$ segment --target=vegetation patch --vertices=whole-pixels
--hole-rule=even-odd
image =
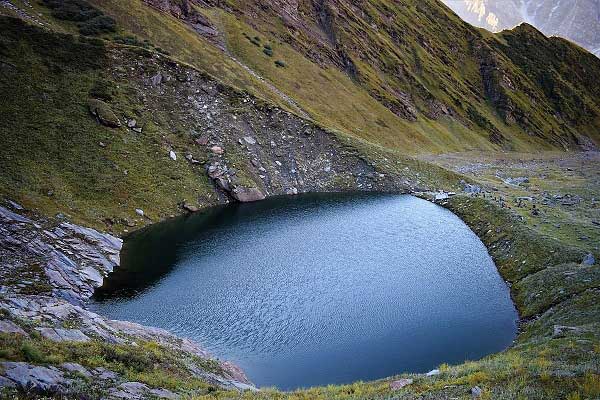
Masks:
[[[62,20],[75,22],[77,25],[81,34],[90,36],[116,32],[116,21],[111,17],[106,15],[101,11],[84,0],[43,0],[45,5],[52,10],[52,15],[56,18]]]

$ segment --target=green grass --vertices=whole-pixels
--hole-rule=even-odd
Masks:
[[[129,345],[113,344],[100,340],[94,340],[85,343],[67,342],[55,342],[42,338],[35,330],[30,330],[30,338],[12,334],[0,334],[0,360],[7,361],[25,361],[39,365],[56,365],[69,362],[79,364],[89,369],[102,367],[115,372],[123,376],[126,380],[145,383],[151,386],[183,391],[188,390],[193,390],[200,393],[212,390],[212,386],[200,379],[193,377],[186,367],[184,359],[176,352],[165,347],[152,342],[138,342],[137,346]],[[222,370],[216,361],[193,357],[189,361],[205,371],[221,375]],[[89,386],[93,386],[96,382],[88,381]]]
[[[212,187],[202,171],[193,168],[182,156],[176,161],[169,160],[163,137],[167,135],[172,147],[181,152],[193,145],[191,137],[171,134],[162,127],[147,123],[142,134],[136,134],[124,127],[113,129],[100,125],[88,111],[88,99],[93,96],[111,98],[109,105],[124,125],[124,115],[137,118],[140,124],[149,121],[139,100],[131,97],[131,92],[126,85],[116,85],[107,74],[107,50],[103,42],[45,32],[27,27],[16,20],[2,18],[3,34],[0,38],[0,57],[18,68],[6,67],[0,78],[3,93],[12,100],[0,105],[0,129],[6,134],[0,135],[0,146],[3,150],[0,156],[0,192],[33,209],[43,210],[49,216],[61,211],[77,222],[105,229],[117,224],[120,232],[130,223],[145,224],[135,213],[136,208],[146,209],[148,217],[156,221],[180,212],[178,204],[185,199],[192,202],[202,196],[210,202]]]

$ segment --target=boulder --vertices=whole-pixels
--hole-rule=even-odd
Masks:
[[[86,377],[90,377],[92,376],[90,372],[85,368],[81,365],[77,363],[64,363],[60,365],[60,368],[68,372],[72,373],[76,373]]]
[[[582,265],[589,266],[594,265],[595,263],[595,258],[593,254],[589,253],[583,258],[582,263]]]
[[[28,334],[16,324],[9,320],[0,320],[0,332],[5,333],[10,333],[17,334],[25,336],[28,336]]]
[[[113,128],[117,128],[121,126],[121,123],[116,115],[112,110],[108,104],[100,100],[96,99],[90,99],[88,102],[88,107],[91,114],[103,125]]]
[[[553,325],[553,332],[552,337],[554,338],[558,338],[563,337],[568,333],[579,334],[584,331],[583,330],[582,328],[574,326]]]
[[[448,194],[444,192],[440,192],[435,194],[435,201],[447,200],[449,197],[449,195]]]
[[[524,183],[529,183],[529,178],[527,177],[509,177],[504,180],[504,182],[507,184],[514,186],[518,186]]]
[[[176,153],[172,150],[170,150],[169,155],[170,158],[174,161],[178,160],[177,159]]]
[[[198,207],[195,206],[187,202],[184,202],[182,206],[184,210],[185,210],[192,213],[196,212],[199,210]]]
[[[240,202],[252,202],[257,201],[264,200],[266,196],[257,188],[253,188],[237,187],[230,193],[234,198]]]
[[[468,193],[477,194],[482,192],[482,188],[479,186],[465,183],[463,188],[464,192]]]
[[[4,377],[14,383],[16,387],[34,392],[57,393],[65,392],[72,382],[71,380],[65,378],[62,372],[56,368],[52,367],[37,366],[22,362],[1,362],[0,367],[3,371]]]
[[[160,85],[163,81],[163,77],[161,73],[158,73],[150,78],[150,84],[151,82],[152,86],[156,86]]]
[[[60,342],[68,341],[77,342],[86,342],[91,339],[80,330],[76,329],[72,329],[50,328],[45,327],[43,328],[36,328],[44,338],[55,341]]]
[[[434,369],[426,373],[426,377],[427,375],[428,377],[440,375],[440,373],[441,373],[439,369]]]
[[[481,397],[482,393],[482,389],[480,387],[476,386],[472,388],[471,388],[470,392],[473,398],[477,398]]]
[[[143,218],[144,214],[144,211],[141,209],[136,209],[135,211],[137,215],[142,216]]]
[[[151,389],[145,384],[137,382],[126,382],[111,390],[110,389],[108,398],[113,399],[125,399],[129,400],[150,398],[167,399],[176,399],[180,397],[174,393],[165,389]]]

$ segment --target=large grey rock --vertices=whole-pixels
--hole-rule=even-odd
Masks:
[[[15,213],[0,206],[0,246],[3,258],[13,260],[1,266],[0,273],[10,274],[12,269],[20,263],[27,264],[36,263],[43,266],[43,273],[36,277],[38,282],[43,281],[48,283],[54,295],[65,299],[75,304],[81,304],[92,295],[95,288],[101,286],[104,276],[120,264],[121,239],[67,222],[44,227],[27,217]]]
[[[223,148],[219,146],[212,146],[210,149],[213,154],[221,155],[225,152]]]
[[[152,86],[156,86],[160,85],[163,81],[163,77],[161,73],[158,73],[150,78],[150,82]]]
[[[436,193],[434,198],[436,202],[437,201],[447,200],[449,197],[448,193],[442,192],[438,193]]]
[[[257,201],[264,200],[266,196],[257,188],[252,188],[238,187],[231,191],[231,195],[237,200],[241,202],[253,202]]]
[[[21,335],[25,336],[29,335],[21,328],[17,325],[11,321],[7,320],[0,320],[0,332],[5,333],[12,333]]]
[[[566,336],[568,333],[579,334],[584,331],[584,329],[580,327],[572,326],[554,325],[553,328],[552,338],[558,338]]]
[[[390,383],[390,389],[393,390],[399,390],[413,383],[413,379],[404,378],[404,379],[395,380]]]
[[[514,186],[518,186],[524,183],[529,183],[529,178],[525,177],[509,177],[503,180],[507,184]]]
[[[69,341],[78,342],[87,342],[91,339],[80,330],[76,329],[47,328],[37,328],[41,335],[47,339],[59,342]]]
[[[58,393],[65,392],[72,383],[72,381],[65,378],[62,372],[56,368],[52,367],[37,366],[22,362],[1,362],[0,366],[4,371],[4,377],[15,383],[16,387],[25,390],[30,390],[38,392],[53,392]]]
[[[92,375],[86,368],[81,365],[77,363],[64,363],[60,365],[60,368],[68,372],[72,373],[76,373],[86,377],[91,377]]]

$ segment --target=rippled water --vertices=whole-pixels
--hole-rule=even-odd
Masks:
[[[517,315],[508,292],[484,246],[462,221],[447,210],[415,197],[392,195],[339,195],[327,194],[273,199],[257,203],[227,206],[204,213],[159,224],[135,235],[126,241],[122,265],[106,282],[91,307],[106,316],[164,328],[197,341],[218,357],[236,362],[256,384],[284,389],[379,378],[403,372],[425,372],[444,362],[450,363],[479,358],[507,347],[515,337]]]

